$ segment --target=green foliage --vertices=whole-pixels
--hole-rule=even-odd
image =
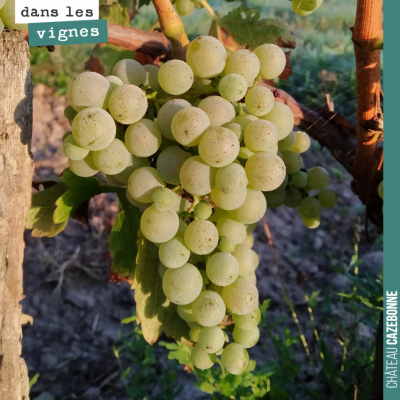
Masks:
[[[37,374],[35,374],[29,382],[29,388],[31,389],[33,385],[35,385],[37,382],[40,375],[38,372]]]
[[[130,20],[127,8],[118,3],[114,3],[111,5],[102,7],[100,11],[100,18],[105,19],[109,22],[115,23],[124,26],[130,26],[129,24]]]

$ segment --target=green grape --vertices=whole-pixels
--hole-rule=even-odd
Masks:
[[[115,175],[107,175],[107,174],[105,175],[108,182],[113,185],[118,187],[122,187],[126,185],[115,178]]]
[[[192,314],[192,303],[188,303],[190,304],[181,305],[177,305],[177,311],[179,315],[184,321],[189,322],[195,322],[195,319]]]
[[[220,236],[226,237],[236,245],[241,244],[245,238],[247,233],[245,225],[232,219],[227,216],[224,216],[218,220],[217,227]]]
[[[186,60],[196,76],[200,78],[209,78],[214,77],[221,73],[225,67],[226,55],[226,51],[224,45],[216,38],[209,36],[199,36],[190,43],[186,52]]]
[[[248,183],[248,179],[244,168],[238,164],[234,163],[218,169],[216,175],[216,184],[219,190],[226,194],[236,194],[242,192],[246,188]]]
[[[325,168],[316,166],[318,167],[314,167],[307,171],[308,179],[308,185],[310,189],[315,190],[321,190],[325,188],[329,185],[330,181],[329,174],[327,170]]]
[[[164,266],[161,262],[159,262],[158,267],[158,271],[159,275],[161,278],[162,279],[164,277],[165,273],[168,269],[168,268]]]
[[[268,113],[273,109],[275,101],[274,95],[273,95],[272,91],[265,87],[257,86],[250,89],[247,93],[245,99],[245,103],[247,108],[250,113],[256,116],[262,116]]]
[[[283,152],[283,151],[287,151],[292,150],[292,147],[295,142],[296,138],[295,132],[292,131],[290,134],[283,139],[278,142],[278,149]]]
[[[118,62],[113,68],[112,75],[116,76],[126,85],[128,84],[138,86],[142,85],[146,80],[146,72],[144,68],[140,63],[135,60],[129,59],[125,59]]]
[[[172,210],[161,212],[157,210],[154,206],[150,206],[152,207],[147,208],[142,215],[140,223],[140,227],[143,234],[147,239],[155,243],[163,243],[168,241],[173,238],[176,234],[178,230],[179,224],[179,218],[176,212]]]
[[[157,187],[153,192],[152,195],[152,199],[154,207],[159,211],[167,211],[172,209],[175,205],[176,200],[175,197],[175,193],[169,189],[161,187]]]
[[[260,74],[263,78],[268,80],[277,78],[284,70],[286,65],[286,58],[285,54],[281,48],[273,44],[264,44],[257,47],[254,52],[260,61]]]
[[[72,134],[68,134],[63,141],[63,150],[65,154],[69,159],[77,161],[83,159],[89,154],[89,150],[82,147],[78,145],[78,144],[75,140]]]
[[[8,0],[1,6],[0,7],[0,17],[5,26],[11,29],[19,30],[24,31],[24,30],[28,30],[28,24],[19,24],[15,23],[15,0]]]
[[[191,207],[192,203],[187,199],[178,195],[179,194],[174,193],[175,197],[175,203],[173,209],[178,213],[186,212]]]
[[[188,326],[191,328],[198,328],[196,327],[202,328],[202,326],[196,322],[190,322],[186,321]]]
[[[256,229],[257,225],[257,223],[253,223],[251,224],[247,224],[247,230],[248,232],[252,232]]]
[[[122,183],[125,184],[127,183],[132,173],[138,169],[139,168],[146,166],[150,166],[150,162],[149,162],[148,158],[142,157],[137,157],[133,155],[130,155],[130,158],[127,167],[121,172],[115,175],[115,178]]]
[[[247,194],[245,202],[240,207],[228,212],[231,218],[239,222],[246,224],[252,224],[261,220],[265,213],[267,208],[267,203],[265,197],[261,191],[247,187]]]
[[[72,125],[73,121],[78,112],[75,110],[74,110],[72,106],[67,106],[64,111],[64,115],[68,120],[68,121],[72,127]]]
[[[192,348],[191,357],[191,359],[195,367],[201,370],[203,370],[211,368],[214,364],[216,359],[216,355],[214,354],[210,354],[205,352],[198,343]]]
[[[225,343],[225,337],[224,333],[221,328],[215,326],[213,327],[206,327],[202,328],[199,334],[198,339],[198,343],[205,352],[213,354],[221,350]]]
[[[307,185],[308,181],[308,177],[307,173],[302,171],[299,171],[294,174],[291,175],[290,181],[291,185],[292,185],[299,188],[305,188]]]
[[[215,179],[216,169],[208,165],[202,160],[200,156],[194,156],[185,161],[182,166],[180,172],[180,181],[184,189],[188,192],[195,195],[203,196],[211,192],[211,188],[214,187]]]
[[[209,290],[204,290],[200,294],[193,303],[192,308],[192,312],[197,322],[203,326],[208,327],[212,327],[217,325],[221,323],[225,316],[226,308],[223,300],[219,294],[213,291]]]
[[[146,79],[143,85],[146,87],[149,87],[154,91],[158,90],[160,86],[158,80],[159,67],[155,65],[151,64],[147,64],[149,65],[144,65],[143,67],[146,73]]]
[[[254,81],[258,75],[260,70],[260,62],[258,58],[252,51],[245,49],[241,49],[230,53],[227,58],[225,68],[225,74],[238,74],[243,76],[246,80],[248,88],[252,86]]]
[[[219,88],[219,92],[223,98],[229,101],[229,102],[233,102],[241,100],[246,94],[248,85],[246,79],[242,75],[236,74],[228,74],[223,77],[220,82],[218,88]]]
[[[173,118],[171,124],[171,131],[174,138],[177,142],[184,146],[197,146],[199,143],[203,134],[210,126],[210,121],[208,115],[201,109],[194,107],[187,107],[189,108],[184,108],[178,111]]]
[[[294,174],[298,172],[299,172],[303,165],[303,161],[301,156],[300,154],[293,151],[283,151],[282,154],[282,158],[286,167],[286,172],[289,174]]]
[[[201,292],[203,284],[203,280],[199,270],[193,265],[188,263],[176,269],[168,269],[163,278],[162,286],[165,296],[173,303],[180,305],[185,305],[191,303],[196,299],[197,299]],[[192,313],[194,317],[196,317],[193,310],[194,304],[192,306]]]
[[[256,153],[251,152],[247,147],[240,147],[239,153],[238,156],[240,158],[247,160]]]
[[[191,158],[191,154],[187,152],[176,146],[171,146],[163,150],[158,157],[157,162],[157,169],[163,179],[168,183],[175,185],[181,184],[180,177],[180,171],[185,161]]]
[[[323,189],[319,191],[318,195],[318,199],[320,203],[323,208],[333,208],[338,202],[338,197],[336,192],[332,189],[326,188],[328,189]]]
[[[72,126],[72,130],[75,141],[82,147],[89,150],[94,151],[105,149],[114,140],[116,133],[116,126],[114,121],[110,115],[105,110],[98,108],[89,107],[79,112],[74,119]]]
[[[310,12],[311,12],[317,9],[322,4],[323,0],[293,0],[293,8],[299,9],[303,11]]]
[[[246,188],[243,188],[240,192],[233,194],[226,194],[220,190],[216,185],[212,190],[210,194],[212,199],[216,206],[221,208],[225,210],[234,210],[242,206],[246,199],[247,193]]]
[[[223,351],[221,357],[221,361],[225,369],[230,373],[234,375],[239,375],[243,373],[246,369],[249,363],[249,356],[247,351],[242,345],[235,343],[230,343]]]
[[[171,127],[172,120],[175,115],[179,111],[184,108],[191,107],[193,106],[187,101],[182,99],[172,99],[164,104],[160,109],[157,115],[157,124],[163,136],[171,140],[175,140],[172,134]]]
[[[281,158],[274,154],[270,153],[261,152],[253,155],[247,162],[245,168],[250,184],[256,189],[264,191],[270,191],[280,187],[286,176],[286,168],[284,163]]]
[[[310,229],[315,229],[319,227],[320,223],[320,217],[319,216],[312,218],[308,218],[302,217],[302,221],[305,226]]]
[[[238,245],[232,255],[238,262],[239,266],[239,276],[246,277],[254,273],[257,268],[259,264],[259,258],[256,252],[243,245]]]
[[[144,119],[132,124],[127,128],[125,135],[125,142],[128,149],[132,154],[138,157],[149,157],[157,152],[161,144],[162,138],[161,133],[158,127],[155,122],[145,119]]]
[[[147,110],[148,104],[146,96],[142,90],[136,86],[124,84],[113,91],[109,100],[109,109],[110,113],[115,120],[120,123],[126,125],[132,124],[140,120],[145,114]]]
[[[210,218],[209,217],[209,221],[213,222],[217,222],[220,218],[224,216],[228,216],[228,211],[225,210],[221,208],[217,207],[213,209],[214,211]]]
[[[235,110],[232,104],[228,101],[221,97],[217,96],[211,96],[205,98],[199,103],[198,108],[204,111],[208,116],[210,120],[210,124],[211,128],[219,127],[227,123],[231,122],[235,117]]]
[[[68,159],[68,163],[69,167],[74,174],[81,177],[90,177],[94,175],[99,172],[99,171],[93,161],[93,154],[94,153],[90,152],[89,153],[84,159],[80,160],[74,160]]]
[[[152,198],[153,192],[159,187],[164,187],[164,183],[161,177],[156,169],[151,167],[141,167],[134,171],[131,175],[127,184],[127,187],[131,196],[136,200],[143,203],[152,203]]]
[[[129,192],[128,187],[126,189],[126,195],[129,202],[134,206],[141,209],[143,208],[147,208],[147,207],[151,206],[151,203],[143,203],[138,201],[133,198]]]
[[[211,282],[219,286],[226,286],[232,284],[237,278],[239,274],[239,266],[238,262],[231,254],[223,252],[219,252],[211,256],[208,260],[206,265],[206,269],[207,275]]]
[[[233,121],[233,122],[238,124],[242,127],[243,131],[244,131],[249,123],[258,120],[258,117],[255,116],[250,114],[240,114],[242,115],[238,115]]]
[[[244,135],[244,140],[247,148],[251,151],[255,153],[259,152],[263,152],[277,154],[278,148],[278,131],[275,125],[269,121],[263,120],[254,121],[247,125]]]
[[[307,16],[311,14],[313,12],[311,11],[306,11],[302,10],[299,8],[298,7],[294,1],[292,1],[292,8],[295,13],[301,16]]]
[[[260,117],[261,119],[270,121],[277,127],[278,131],[278,139],[281,140],[283,139],[291,133],[294,126],[294,117],[292,112],[290,108],[284,104],[279,102],[275,102],[274,107],[269,113],[265,115]]]
[[[301,217],[308,218],[315,218],[319,216],[321,212],[321,205],[318,199],[317,199],[313,197],[307,197],[303,199],[302,200],[298,207],[298,212]]]
[[[200,141],[198,148],[199,154],[203,161],[205,161],[210,166],[218,168],[226,166],[230,164],[235,160],[239,153],[240,146],[238,138],[233,132],[228,129],[223,127],[211,128],[206,131]]]
[[[184,238],[185,242],[187,246],[193,253],[201,255],[208,254],[212,252],[216,248],[218,244],[218,231],[214,224],[209,221],[203,220],[195,220],[189,224],[185,231]]]
[[[178,14],[184,17],[190,16],[193,12],[195,8],[195,2],[191,0],[176,0],[175,4],[176,10]]]
[[[202,328],[201,326],[197,326],[195,327],[190,329],[189,334],[190,339],[194,342],[198,342],[199,335]]]
[[[245,348],[250,348],[254,347],[257,343],[259,339],[260,333],[258,327],[255,327],[248,330],[243,330],[235,326],[234,330],[233,331],[233,338],[235,342],[241,345]]]
[[[111,91],[113,91],[118,87],[123,85],[123,83],[121,79],[115,76],[111,75],[105,77],[110,84],[111,88]]]
[[[166,93],[173,95],[178,95],[182,94],[186,92],[191,88],[194,78],[193,72],[189,65],[183,61],[179,60],[170,60],[163,64],[160,69],[158,75],[158,80],[161,87]]]
[[[233,122],[231,122],[224,125],[224,127],[225,127],[235,133],[235,134],[238,138],[239,141],[241,141],[243,137],[244,133],[244,131],[240,124]]]
[[[94,107],[104,109],[108,108],[109,99],[112,92],[112,88],[109,81],[103,76],[94,72],[86,71],[74,77],[68,88],[68,99],[72,107],[78,112],[90,107]]]
[[[250,330],[254,328],[255,327],[257,327],[261,319],[261,314],[259,308],[255,308],[254,310],[247,314],[243,315],[232,314],[232,318],[236,326],[242,330]]]
[[[300,191],[297,187],[293,186],[289,186],[286,190],[286,198],[284,203],[286,207],[293,208],[297,208],[300,203],[302,199],[302,195]]]
[[[384,195],[383,188],[383,181],[381,181],[378,187],[378,193],[379,197],[383,200],[383,193]]]
[[[266,192],[264,194],[266,198],[267,204],[269,208],[275,209],[280,207],[285,203],[286,199],[286,193],[285,189],[281,189],[280,187],[272,191]]]
[[[209,204],[203,201],[202,201],[195,206],[194,210],[194,214],[197,218],[201,219],[206,220],[210,217],[212,213],[212,209]]]
[[[98,169],[105,174],[114,175],[119,173],[123,171],[127,166],[130,160],[131,156],[124,143],[118,139],[114,139],[109,146],[104,149],[97,151],[93,152],[93,160]]]
[[[186,230],[187,226],[185,222],[180,218],[179,219],[179,226],[178,231],[176,236],[182,238],[184,237],[184,234]]]
[[[295,133],[295,141],[291,149],[289,150],[299,153],[303,153],[307,151],[310,148],[311,144],[311,140],[308,134],[304,132],[298,131],[296,132]]]
[[[174,237],[174,238],[164,243],[162,243],[159,249],[159,257],[162,263],[168,268],[178,268],[182,266],[188,262],[190,255],[190,250],[187,248],[183,239],[179,237]]]
[[[254,246],[254,238],[252,234],[248,232],[247,234],[246,232],[246,236],[244,240],[241,244],[241,245],[246,247],[250,249]]]
[[[249,313],[258,307],[259,301],[258,296],[258,291],[254,283],[250,280],[244,277],[239,276],[233,284],[224,287],[222,293],[222,298],[224,301],[227,308],[233,313],[241,315]]]
[[[218,246],[218,249],[222,252],[226,253],[230,253],[230,254],[234,252],[236,247],[235,243],[227,238],[226,237],[222,237]]]

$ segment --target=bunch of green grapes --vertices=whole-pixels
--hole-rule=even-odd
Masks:
[[[251,232],[263,217],[267,208],[266,196],[278,190],[302,167],[300,152],[307,146],[308,135],[296,137],[282,154],[278,150],[282,143],[293,139],[294,116],[287,106],[275,101],[273,93],[265,87],[254,85],[256,78],[274,79],[282,73],[286,63],[285,54],[277,45],[265,44],[252,51],[244,49],[227,54],[223,44],[213,37],[203,35],[192,41],[187,50],[187,62],[172,59],[159,68],[153,65],[141,65],[133,60],[122,60],[115,65],[112,76],[105,77],[92,72],[84,72],[75,78],[68,89],[69,106],[65,113],[72,126],[72,131],[65,134],[63,146],[71,170],[77,175],[87,177],[101,172],[111,184],[126,187],[127,198],[134,206],[144,210],[140,222],[141,235],[159,247],[159,271],[165,297],[176,305],[179,316],[190,325],[190,336],[195,345],[192,352],[192,362],[199,369],[211,368],[219,354],[226,370],[233,374],[242,374],[250,360],[246,349],[253,347],[259,339],[258,324],[260,320],[259,301],[255,272],[259,264],[258,254],[253,249],[254,239]],[[229,344],[226,326],[230,318],[234,320],[233,343]],[[319,176],[310,176],[304,186],[321,181]],[[215,93],[208,93],[210,84]]]
[[[323,0],[292,0],[292,5],[293,11],[297,14],[301,16],[306,16],[310,15],[310,14],[321,6],[323,2]]]

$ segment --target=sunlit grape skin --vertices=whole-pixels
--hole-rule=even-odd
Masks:
[[[193,82],[194,77],[193,72],[189,65],[184,62],[180,60],[171,60],[163,64],[160,69],[158,73],[158,80],[161,87],[164,91],[170,94],[175,95],[179,95],[187,92],[190,88]]]
[[[223,351],[221,357],[221,361],[226,370],[230,373],[234,375],[238,375],[243,373],[246,369],[248,365],[249,361],[249,356],[247,351],[244,347],[239,344],[235,343],[230,343]]]
[[[217,325],[222,322],[225,316],[226,308],[223,300],[219,294],[210,290],[206,290],[201,292],[194,302],[192,306],[192,312],[197,322],[203,326],[212,327]]]

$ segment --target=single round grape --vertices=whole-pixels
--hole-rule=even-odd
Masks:
[[[130,155],[130,158],[127,167],[121,172],[115,175],[115,178],[122,183],[125,184],[127,183],[132,173],[139,168],[146,166],[150,166],[150,163],[147,157],[137,157],[133,155]]]
[[[182,166],[187,159],[191,158],[191,154],[187,152],[176,146],[170,146],[163,150],[158,157],[157,162],[157,169],[163,179],[168,183],[172,184],[177,185],[181,183],[179,174]]]
[[[295,141],[293,145],[290,149],[292,151],[299,153],[303,153],[307,151],[310,148],[311,144],[311,140],[308,134],[304,132],[298,131],[296,132],[295,133]]]
[[[197,322],[203,326],[208,327],[212,327],[217,325],[221,323],[225,316],[226,308],[223,300],[219,294],[213,291],[209,290],[204,290],[200,294],[193,303],[192,308],[192,312]]]
[[[302,217],[302,221],[305,226],[310,229],[315,229],[319,227],[320,223],[320,217],[318,216],[314,218],[308,218]]]
[[[135,200],[129,192],[128,188],[126,188],[126,196],[129,202],[134,206],[138,208],[146,208],[152,205],[150,204],[152,203],[143,203],[136,200]]]
[[[240,124],[233,122],[231,122],[224,125],[224,127],[225,127],[235,133],[235,134],[238,138],[239,141],[241,141],[244,135],[244,131]]]
[[[303,165],[303,161],[301,156],[300,154],[293,151],[286,151],[282,152],[282,158],[286,167],[286,172],[289,174],[294,174],[298,172],[299,172]]]
[[[105,149],[114,140],[116,133],[116,126],[114,121],[110,115],[104,109],[89,107],[79,112],[74,119],[72,126],[72,130],[75,141],[82,147],[89,150],[94,151]]]
[[[296,138],[295,132],[292,131],[290,134],[283,139],[278,141],[278,149],[283,152],[283,151],[287,151],[292,150],[292,147],[295,142]]]
[[[191,359],[193,363],[194,366],[199,369],[203,370],[211,368],[214,364],[216,359],[216,355],[214,354],[210,354],[205,352],[198,343],[192,348],[191,357]]]
[[[173,95],[178,95],[182,94],[186,92],[191,88],[194,78],[193,72],[189,65],[183,61],[179,60],[170,60],[163,64],[160,69],[158,75],[158,80],[161,87],[166,93]]]
[[[298,207],[298,211],[300,215],[301,216],[305,218],[315,218],[319,216],[321,212],[321,205],[318,199],[317,199],[313,197],[307,197],[303,199],[302,200]]]
[[[69,159],[77,161],[84,159],[89,153],[89,150],[82,147],[78,145],[78,144],[75,140],[72,134],[68,134],[63,141],[63,150],[65,154]]]
[[[239,266],[239,276],[246,277],[254,273],[257,268],[259,264],[259,258],[256,252],[243,245],[238,245],[232,255],[238,262]]]
[[[159,187],[153,191],[152,198],[153,204],[155,208],[159,211],[167,211],[172,209],[175,205],[176,198],[175,200],[176,193],[167,188]]]
[[[90,152],[89,153],[84,159],[80,160],[74,160],[68,159],[68,163],[69,167],[74,174],[81,177],[90,177],[94,175],[99,172],[99,171],[93,161],[93,154],[94,153]]]
[[[232,314],[232,318],[236,326],[237,327],[243,330],[250,330],[254,328],[255,327],[257,327],[261,319],[261,314],[259,308],[255,308],[253,311],[247,314],[243,315]]]
[[[307,185],[308,181],[308,177],[307,173],[302,171],[299,171],[294,174],[291,175],[290,182],[293,186],[300,188],[305,188]]]
[[[222,237],[218,246],[218,248],[221,252],[228,253],[232,254],[235,250],[236,246],[234,242],[225,237]]]
[[[243,159],[247,160],[256,153],[251,152],[247,147],[241,147],[239,151],[238,157]]]
[[[300,191],[297,187],[293,186],[289,186],[286,190],[286,198],[284,203],[286,207],[293,208],[297,208],[300,203],[302,199],[302,195]]]
[[[238,164],[234,163],[218,169],[216,175],[216,185],[223,193],[228,194],[236,194],[241,192],[247,187],[248,181],[246,173],[244,168]]]
[[[218,244],[218,231],[214,224],[209,221],[205,220],[195,220],[189,224],[185,231],[184,238],[185,242],[187,246],[193,253],[201,255],[208,254],[212,252],[216,248]]]
[[[383,181],[381,181],[378,187],[378,193],[379,197],[383,200],[383,193],[384,195],[383,188]]]
[[[308,185],[310,189],[315,190],[320,190],[324,189],[329,185],[330,181],[329,175],[328,171],[324,168],[322,167],[316,166],[307,171],[308,179]]]
[[[171,302],[180,305],[185,305],[194,302],[194,300],[198,298],[202,289],[203,284],[203,280],[199,270],[193,265],[188,263],[176,269],[168,269],[164,275],[162,284],[164,293]],[[196,317],[193,311],[194,303],[192,306],[192,313],[194,317]]]
[[[146,75],[146,79],[143,85],[146,87],[150,87],[154,91],[159,89],[160,85],[158,79],[159,67],[155,65],[151,64],[150,64],[142,66],[144,68]]]
[[[177,142],[184,146],[197,146],[199,143],[204,133],[210,126],[210,121],[208,115],[201,109],[194,107],[190,107],[182,109],[176,113],[172,120],[171,127],[171,131],[174,138]]]
[[[178,14],[184,17],[190,16],[193,12],[195,8],[195,2],[191,0],[176,0],[175,4],[176,10]]]
[[[220,235],[226,237],[237,245],[241,244],[245,238],[247,233],[245,225],[232,219],[227,216],[223,216],[225,217],[220,218],[217,224],[217,228]]]
[[[226,286],[232,284],[237,278],[239,274],[239,266],[238,262],[231,254],[223,252],[219,252],[211,256],[207,262],[206,269],[207,275],[211,282],[219,286]]]
[[[230,373],[234,375],[239,375],[243,373],[246,369],[249,363],[249,356],[247,351],[242,345],[235,343],[230,343],[223,351],[221,357],[221,361],[225,369]]]
[[[252,51],[245,49],[241,49],[230,53],[227,58],[225,68],[225,74],[238,74],[243,76],[246,80],[248,88],[252,86],[254,81],[258,75],[260,70],[260,62],[258,58]]]
[[[250,184],[256,189],[264,191],[270,191],[275,189],[281,185],[285,178],[286,174],[286,168],[284,163],[281,158],[274,154],[270,153],[261,152],[253,155],[247,162],[245,168]]]
[[[130,125],[127,129],[125,133],[125,142],[128,149],[132,154],[138,157],[149,157],[157,152],[161,144],[162,138],[161,133],[158,127],[154,121],[143,119],[139,121]]]
[[[277,78],[284,70],[286,65],[286,58],[285,54],[281,48],[273,44],[264,44],[257,47],[254,51],[260,62],[260,74],[263,78],[268,80]]]
[[[248,232],[244,240],[241,244],[242,245],[246,247],[251,249],[254,245],[254,238],[252,234]]]
[[[105,77],[107,79],[111,86],[111,91],[113,91],[118,87],[123,85],[123,83],[120,78],[117,77],[113,75],[110,75]]]
[[[192,304],[193,303],[188,303],[190,304],[182,305],[177,305],[177,311],[179,315],[184,321],[189,322],[195,322],[195,320],[192,314],[192,308],[191,310]],[[165,274],[166,270],[164,273]]]
[[[318,195],[318,199],[320,203],[323,208],[333,208],[338,202],[338,197],[336,192],[332,189],[327,188],[319,191]]]
[[[182,99],[172,99],[164,104],[160,109],[157,115],[157,124],[163,136],[171,140],[175,140],[171,130],[171,125],[173,117],[175,116],[177,112],[184,108],[191,107],[193,106],[187,101]]]
[[[164,187],[164,183],[161,177],[156,169],[151,167],[141,167],[134,171],[131,175],[127,184],[127,187],[132,197],[136,200],[143,203],[152,203],[152,198],[153,192],[159,187]]]
[[[151,206],[145,210],[145,211],[142,215],[140,223],[140,227],[143,234],[147,239],[155,243],[163,243],[168,241],[173,238],[176,234],[178,230],[179,224],[179,220],[178,216],[176,212],[172,210],[161,212],[157,210],[154,206]]]
[[[211,128],[219,127],[227,123],[231,122],[235,117],[235,110],[232,104],[228,101],[221,97],[217,96],[211,96],[205,98],[199,103],[198,108],[204,111],[208,116],[210,120],[210,124]]]
[[[269,113],[265,115],[260,117],[261,119],[270,121],[276,126],[278,130],[279,140],[283,139],[291,133],[294,126],[294,117],[292,112],[290,108],[284,104],[279,102],[275,102],[273,109]]]
[[[200,78],[210,78],[216,76],[224,70],[226,58],[226,51],[224,45],[216,38],[209,36],[199,36],[190,43],[186,52],[186,60],[196,76]]]
[[[199,144],[198,149],[200,157],[210,166],[218,168],[226,166],[230,164],[235,160],[239,153],[240,145],[236,135],[228,129],[223,127],[217,128],[209,128],[204,134]]]
[[[229,102],[233,102],[241,100],[246,94],[248,85],[246,79],[242,75],[236,74],[228,74],[223,77],[220,82],[218,88],[219,88],[219,92],[223,98],[229,101]]]
[[[267,203],[265,197],[261,191],[251,188],[247,188],[247,194],[245,202],[239,208],[229,211],[229,215],[235,220],[242,223],[247,224],[252,224],[261,220],[265,213],[267,208]]]
[[[275,209],[280,207],[285,204],[286,198],[286,193],[285,189],[278,188],[274,190],[267,192],[264,193],[266,198],[267,203],[269,208]]]
[[[189,336],[192,341],[196,343],[197,342],[198,342],[199,335],[202,328],[201,326],[197,326],[192,328],[191,328],[189,332]]]
[[[19,30],[24,31],[24,30],[28,30],[28,24],[19,24],[15,23],[15,13],[16,11],[15,0],[8,0],[0,6],[0,17],[5,26],[11,29]],[[1,1],[0,1],[1,4],[3,2]]]
[[[304,10],[302,11],[310,12],[315,10],[322,4],[323,0],[293,0],[293,7],[299,9]]]
[[[246,188],[243,188],[240,192],[233,194],[226,194],[220,190],[216,185],[211,192],[211,197],[216,206],[221,208],[225,210],[233,210],[238,208],[242,206],[246,200],[247,192]]]
[[[93,160],[98,169],[105,174],[114,175],[119,173],[123,171],[127,166],[130,160],[131,156],[128,150],[125,145],[125,143],[118,139],[114,139],[109,146],[104,149],[97,151],[93,152]]]
[[[180,181],[184,189],[188,192],[199,196],[203,196],[211,192],[211,188],[215,186],[215,179],[216,169],[208,165],[202,160],[200,156],[194,156],[185,161],[182,166],[180,172]]]
[[[293,0],[292,3],[292,8],[295,13],[301,16],[307,16],[311,14],[313,12],[311,11],[305,11],[299,8]]]
[[[190,255],[190,250],[187,248],[183,239],[178,237],[174,237],[174,238],[168,241],[169,242],[162,243],[159,249],[159,257],[162,263],[168,268],[178,268],[186,264],[189,259]]]
[[[240,114],[242,115],[238,115],[233,121],[233,122],[238,124],[242,127],[243,131],[244,131],[250,122],[259,120],[257,119],[259,118],[255,116],[250,114]]]
[[[145,114],[147,110],[148,104],[146,96],[142,90],[136,86],[124,84],[113,91],[109,100],[109,111],[113,118],[120,123],[126,125],[132,124],[140,120]]]
[[[72,107],[77,111],[81,111],[86,108],[90,107],[94,107],[103,109],[107,109],[108,107],[109,98],[113,90],[108,80],[103,76],[95,72],[85,71],[85,72],[78,74],[71,82],[68,89],[68,99]]]
[[[239,276],[234,283],[230,285],[223,288],[222,294],[222,298],[225,303],[226,307],[232,312],[236,314],[243,315],[249,313],[258,307],[259,301],[258,297],[259,297],[257,289],[255,285],[248,279],[244,277]]]
[[[194,214],[197,218],[201,219],[206,220],[210,217],[212,213],[212,209],[209,204],[203,201],[202,201],[196,205],[194,209]]]
[[[112,75],[116,76],[121,79],[124,84],[128,84],[132,85],[139,86],[145,83],[146,79],[146,72],[144,68],[140,63],[135,60],[129,59],[125,59],[118,62],[113,68]]]
[[[198,343],[206,353],[216,354],[224,345],[225,343],[225,337],[224,333],[221,328],[215,326],[213,327],[206,327],[202,328],[198,337]]]
[[[278,131],[275,125],[269,121],[263,120],[254,121],[247,125],[244,135],[244,140],[247,148],[251,151],[255,153],[260,152],[265,152],[270,153],[277,154],[278,148]]]
[[[251,348],[255,346],[259,340],[260,334],[258,327],[255,327],[251,329],[247,330],[243,330],[235,326],[235,327],[233,331],[233,338],[235,342],[241,345],[245,348]]]
[[[265,87],[257,86],[250,89],[247,93],[245,99],[245,103],[247,108],[250,113],[256,116],[262,116],[268,113],[273,109],[275,101],[274,95],[273,95],[272,91]]]

